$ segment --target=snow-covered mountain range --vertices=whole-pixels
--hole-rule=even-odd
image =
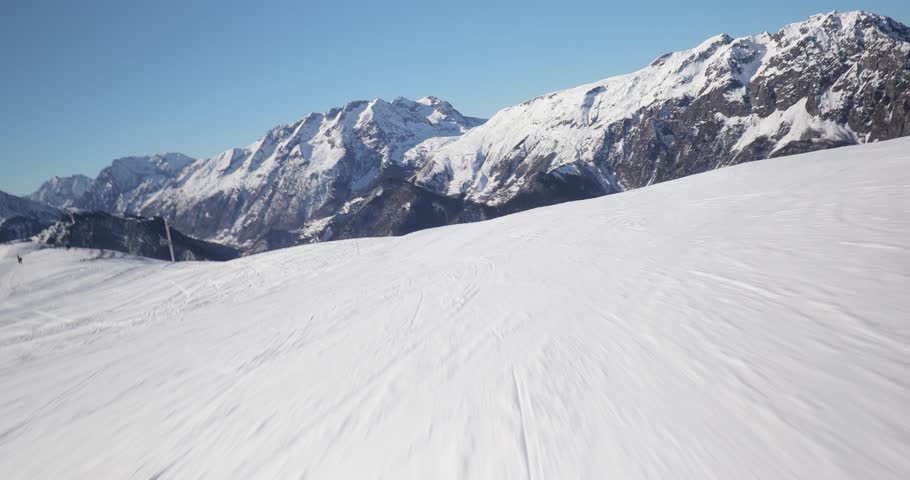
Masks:
[[[274,128],[264,137],[248,147],[231,149],[213,158],[190,165],[172,182],[148,197],[139,211],[147,215],[166,215],[180,228],[196,236],[245,246],[273,230],[286,231],[298,229],[313,220],[333,215],[349,201],[367,194],[383,179],[405,177],[413,171],[413,166],[406,163],[405,154],[412,147],[429,138],[460,135],[483,121],[463,116],[448,103],[432,96],[415,101],[399,98],[389,102],[379,99],[371,101],[355,101],[321,114],[310,114],[295,123]]]
[[[197,237],[232,244],[252,252],[320,240],[408,233],[422,228],[488,218],[533,207],[613,193],[734,164],[795,153],[910,135],[910,29],[890,18],[863,12],[832,13],[787,26],[778,32],[738,38],[720,34],[689,50],[664,55],[639,71],[539,97],[501,111],[487,121],[464,116],[446,102],[436,98],[359,101],[273,129],[249,147],[232,149],[198,162],[178,154],[163,163],[155,157],[116,161],[79,195],[66,193],[78,190],[58,179],[32,196],[62,206],[167,216],[177,227]]]
[[[849,144],[893,138],[910,134],[910,29],[886,17],[860,12],[821,14],[777,32],[735,39],[725,35],[714,36],[695,48],[662,56],[640,71],[540,97],[496,113],[486,124],[454,140],[431,140],[408,153],[409,161],[422,165],[415,182],[448,196],[458,196],[496,206],[546,189],[548,183],[574,182],[589,185],[595,195],[635,188],[731,164]],[[546,195],[538,201],[560,201]]]

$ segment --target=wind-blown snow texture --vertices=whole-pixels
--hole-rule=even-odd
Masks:
[[[36,250],[22,244],[0,246],[0,477],[7,479],[60,478],[592,478],[851,478],[906,479],[910,472],[910,138],[736,166],[617,195],[530,211],[486,222],[427,230],[405,237],[334,242],[287,249],[220,264],[175,264],[128,258],[94,260],[81,251]],[[24,254],[25,265],[15,265],[14,253]]]

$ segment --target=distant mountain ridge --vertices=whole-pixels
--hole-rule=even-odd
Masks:
[[[166,153],[147,156],[127,157],[114,160],[110,166],[103,169],[85,195],[76,202],[77,207],[89,210],[104,210],[116,213],[131,213],[137,210],[149,195],[153,194],[177,178],[181,172],[196,160],[181,153]]]
[[[176,227],[200,238],[234,245],[250,253],[307,242],[366,236],[398,235],[433,226],[481,220],[534,207],[614,193],[748,161],[910,135],[910,29],[890,18],[865,12],[832,12],[784,27],[781,31],[738,38],[718,34],[692,49],[663,55],[639,71],[535,98],[496,113],[489,121],[464,116],[448,103],[437,98],[358,101],[272,129],[262,139],[244,148],[233,148],[211,158],[196,161],[184,156],[162,163],[145,156],[138,169],[110,166],[79,196],[66,197],[72,186],[44,187],[31,197],[68,201],[75,207],[170,218]]]
[[[400,225],[468,221],[512,213],[530,208],[613,193],[749,161],[910,135],[910,29],[890,18],[864,12],[834,12],[786,26],[778,32],[734,39],[727,35],[714,36],[693,49],[663,55],[640,71],[567,90],[544,95],[498,112],[490,120],[459,137],[431,138],[407,152],[404,162],[417,168],[409,180],[422,194],[407,202],[410,216],[392,201],[377,209],[374,194],[355,200],[338,215],[321,223],[321,229],[306,227],[306,240],[401,234]],[[453,216],[451,206],[442,210],[439,196],[464,202]],[[355,233],[349,228],[339,229],[337,224],[366,226]],[[434,215],[414,207],[428,202]],[[385,225],[372,220],[383,217],[396,219]]]
[[[37,191],[24,197],[25,198],[59,208],[66,208],[75,206],[76,201],[78,200],[92,187],[94,180],[87,176],[78,174],[73,176],[61,177],[55,176],[41,185]]]
[[[910,134],[910,29],[886,17],[860,12],[816,14],[807,21],[786,26],[779,32],[735,39],[721,34],[690,50],[663,55],[638,72],[539,97],[498,112],[487,123],[452,142],[432,140],[409,153],[414,163],[423,164],[414,182],[441,193],[499,206],[534,189],[545,176],[555,181],[579,177],[600,188],[599,195],[630,189],[742,162],[850,144],[888,139]]]
[[[0,191],[0,243],[15,240],[27,238],[38,233],[59,219],[62,214],[61,210],[47,205],[43,203],[19,197]]]
[[[54,177],[41,185],[37,191],[24,197],[31,200],[41,202],[59,208],[75,208],[87,210],[100,210],[115,213],[126,213],[135,211],[150,194],[158,191],[177,176],[181,171],[196,160],[181,153],[165,153],[152,155],[124,157],[113,160],[111,164],[101,170],[97,177],[93,179],[84,175],[76,175],[65,177]]]
[[[383,179],[405,177],[414,171],[404,158],[407,150],[429,138],[461,135],[484,120],[464,116],[447,102],[434,97],[426,97],[416,101],[398,98],[390,102],[380,99],[369,101],[355,101],[321,114],[310,114],[295,123],[274,128],[264,137],[248,147],[231,149],[213,158],[192,164],[173,182],[149,197],[138,211],[144,215],[166,215],[177,226],[195,236],[235,245],[248,246],[271,231],[292,231],[314,220],[333,215],[348,201],[367,194]]]

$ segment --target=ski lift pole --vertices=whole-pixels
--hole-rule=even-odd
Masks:
[[[166,217],[164,220],[166,234],[171,260],[173,262],[175,262],[175,258],[174,253],[171,236],[169,227]]]

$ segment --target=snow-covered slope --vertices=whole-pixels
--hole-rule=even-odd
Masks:
[[[486,222],[427,230],[405,237],[324,243],[276,251],[221,264],[175,264],[123,258],[95,260],[82,251],[36,250],[22,244],[0,246],[0,472],[3,479],[62,478],[537,478],[851,478],[904,479],[910,477],[910,199],[910,138],[741,165],[612,196],[530,211]],[[24,254],[24,265],[15,265],[14,253]]]
[[[77,174],[72,176],[62,177],[55,176],[41,185],[38,190],[26,197],[31,200],[44,203],[56,207],[63,208],[74,207],[76,203],[91,187],[94,181],[91,178],[84,175]]]
[[[295,123],[274,128],[264,137],[248,147],[231,149],[213,158],[197,162],[183,172],[178,179],[146,201],[141,210],[146,215],[166,215],[180,228],[194,235],[244,246],[273,230],[287,231],[301,228],[306,222],[333,214],[346,202],[368,192],[380,179],[404,176],[412,173],[412,166],[405,163],[404,152],[428,138],[460,135],[470,128],[480,124],[483,120],[463,116],[448,103],[434,97],[425,97],[415,102],[401,97],[389,102],[380,99],[352,102],[322,114],[311,114]]]
[[[531,203],[554,203],[565,199],[562,191],[547,193],[551,185],[569,179],[587,185],[591,196],[629,189],[747,161],[910,134],[910,29],[886,17],[860,12],[816,14],[807,21],[790,25],[773,35],[767,33],[735,39],[723,34],[709,39],[694,49],[663,55],[641,71],[542,96],[498,112],[487,123],[457,139],[429,140],[406,154],[407,160],[423,166],[415,181],[438,192],[491,205],[501,205],[524,195],[537,195]]]

